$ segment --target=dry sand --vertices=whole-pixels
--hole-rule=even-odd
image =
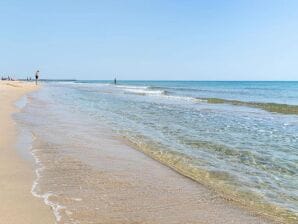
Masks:
[[[55,223],[54,217],[50,208],[44,204],[43,200],[33,196],[30,191],[35,174],[30,164],[22,159],[15,150],[16,136],[16,129],[15,124],[12,118],[12,114],[18,111],[14,105],[15,101],[28,92],[33,91],[37,88],[33,83],[28,83],[16,81],[11,82],[5,81],[0,81],[0,224],[40,224]]]

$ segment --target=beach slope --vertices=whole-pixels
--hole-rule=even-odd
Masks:
[[[17,131],[12,116],[17,110],[14,104],[20,97],[29,92],[34,91],[37,87],[32,83],[0,81],[0,224],[41,224],[54,223],[55,221],[50,208],[44,204],[42,200],[33,196],[30,191],[35,174],[30,164],[19,156],[15,148]]]

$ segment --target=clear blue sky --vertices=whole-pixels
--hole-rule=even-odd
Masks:
[[[237,0],[217,1],[165,0],[105,1],[71,0],[26,1],[4,0],[0,2],[0,74],[16,74],[20,77],[25,77],[33,74],[36,69],[40,69],[42,78],[112,79],[116,75],[118,79],[199,80],[298,80],[298,1],[276,0]]]

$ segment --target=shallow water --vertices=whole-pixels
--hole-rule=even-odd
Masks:
[[[35,138],[35,152],[48,168],[48,175],[52,175],[50,160],[62,153],[92,160],[89,155],[96,153],[96,145],[100,144],[100,136],[110,129],[119,135],[124,137],[140,150],[178,171],[212,188],[225,197],[274,216],[281,217],[290,222],[297,220],[298,206],[298,117],[296,113],[285,113],[288,107],[298,107],[298,82],[138,82],[121,82],[116,86],[103,82],[61,82],[45,83],[43,89],[27,98],[29,102],[19,117],[20,121],[30,126]],[[285,109],[271,111],[262,105],[273,104]],[[207,98],[220,99],[220,103],[204,100]],[[60,164],[67,164],[67,158],[63,157]],[[85,166],[77,162],[77,170]],[[114,135],[111,131],[107,139]],[[87,151],[82,153],[82,147]],[[52,196],[52,201],[58,200]],[[37,149],[48,149],[43,151]]]

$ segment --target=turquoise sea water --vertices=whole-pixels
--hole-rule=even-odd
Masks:
[[[103,123],[125,138],[139,150],[169,166],[181,173],[217,191],[225,197],[238,202],[245,206],[256,208],[264,213],[277,216],[295,222],[298,215],[298,82],[206,82],[184,81],[120,81],[115,85],[108,81],[90,81],[60,82],[44,82],[44,88],[34,95],[36,99],[47,99],[50,107],[61,117],[66,119],[71,114],[76,114],[83,119],[87,118],[92,121],[89,125]],[[76,131],[82,135],[92,136],[96,134],[83,131],[77,125]]]

